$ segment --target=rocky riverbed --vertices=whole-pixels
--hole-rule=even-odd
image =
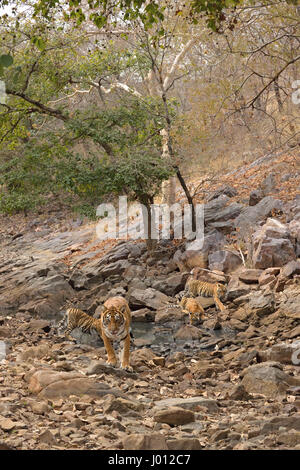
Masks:
[[[238,201],[235,187],[222,186],[209,194],[205,207],[205,246],[199,247],[196,241],[162,240],[150,255],[143,241],[117,240],[101,242],[95,237],[95,224],[61,227],[51,230],[51,223],[36,223],[26,229],[8,233],[1,240],[0,271],[0,448],[37,449],[300,449],[300,199],[280,200],[264,190]],[[98,318],[105,300],[114,295],[122,295],[128,300],[133,316],[131,354],[132,373],[107,366],[105,348],[96,333],[89,335],[75,329],[73,343],[67,340],[57,326],[70,303]],[[198,269],[199,278],[225,281],[228,285],[223,312],[217,311],[212,299],[198,298],[205,309],[206,317],[203,322],[192,325],[175,303],[175,295],[183,290],[191,268],[205,266],[215,274]]]

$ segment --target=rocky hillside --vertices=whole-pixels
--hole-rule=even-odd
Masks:
[[[295,164],[295,156],[280,155],[258,161],[222,178],[217,185],[205,183],[201,201],[205,202],[205,242],[200,251],[196,241],[161,240],[153,253],[149,254],[143,241],[119,241],[101,242],[96,238],[95,225],[46,217],[1,219],[0,304],[0,448],[35,449],[243,449],[300,448],[300,175]],[[121,295],[127,298],[133,314],[131,357],[132,373],[105,366],[106,354],[101,339],[95,334],[90,335],[74,330],[74,344],[66,340],[57,326],[69,301],[97,318],[105,300],[112,295]],[[204,260],[200,267],[218,272],[212,277],[228,283],[224,310],[218,313],[212,299],[199,298],[205,309],[206,320],[190,326],[188,317],[176,306],[174,296],[183,289],[191,268],[199,265],[199,260]],[[198,277],[208,279],[208,271],[198,269]]]

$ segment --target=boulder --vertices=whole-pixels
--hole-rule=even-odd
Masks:
[[[209,228],[209,231],[205,233],[204,241],[200,240],[200,241],[196,239],[192,242],[187,242],[185,246],[187,251],[190,250],[200,250],[204,253],[208,253],[214,251],[218,249],[222,249],[227,242],[225,237],[223,233],[218,230],[214,228],[213,229]]]
[[[206,223],[210,221],[215,221],[218,214],[221,210],[225,208],[230,200],[230,198],[223,194],[218,197],[213,199],[204,205],[204,213],[205,221]]]
[[[290,385],[300,383],[300,379],[298,380],[290,376],[283,372],[282,367],[278,362],[268,361],[250,366],[242,372],[243,379],[241,383],[247,392],[253,394],[260,394],[270,398],[277,398],[281,396],[285,396],[286,392]]]
[[[129,297],[129,305],[134,309],[146,307],[151,309],[156,310],[163,307],[171,300],[168,296],[164,294],[159,291],[152,288],[145,289],[131,289]]]
[[[206,204],[204,208],[204,215],[205,225],[209,227],[216,228],[225,233],[231,231],[235,228],[235,225],[230,223],[226,225],[226,222],[234,220],[239,215],[242,210],[244,206],[241,204],[234,202],[227,206],[219,209],[211,208],[213,207],[208,207],[210,203]],[[220,229],[223,227],[223,230]]]
[[[123,275],[126,270],[131,266],[130,262],[127,260],[121,260],[111,263],[99,268],[97,272],[97,276],[101,276],[103,280],[111,276],[118,275]]]
[[[252,398],[250,394],[247,392],[242,384],[238,384],[236,385],[235,385],[232,391],[228,394],[228,398],[232,400],[239,401],[247,401],[251,399]]]
[[[8,338],[12,335],[12,331],[8,327],[4,326],[0,326],[0,339]]]
[[[250,298],[248,305],[249,310],[253,313],[260,317],[271,314],[275,311],[275,297],[273,292],[264,292],[258,291],[253,293]]]
[[[137,349],[133,351],[132,351],[130,359],[131,365],[134,366],[149,365],[150,361],[152,361],[156,356],[156,354],[149,348],[140,348],[142,349]]]
[[[243,270],[239,272],[239,279],[243,282],[247,284],[258,284],[259,280],[260,277],[263,271],[259,269],[248,269],[244,268]]]
[[[229,234],[235,230],[235,224],[233,219],[231,220],[222,221],[210,222],[209,224],[209,228],[214,228],[216,229],[223,234]]]
[[[201,450],[202,448],[201,443],[200,445],[199,439],[193,438],[181,438],[179,439],[167,440],[167,445],[169,450],[181,451],[192,450]]]
[[[212,272],[207,272],[209,271],[202,268],[193,268],[192,273],[194,279],[210,282],[219,282],[224,283],[228,282],[228,276],[227,276],[221,271],[215,270]]]
[[[271,288],[275,286],[276,282],[276,277],[280,272],[280,268],[274,268],[276,267],[272,268],[268,268],[262,271],[261,270],[261,275],[260,275],[258,280],[260,288],[261,287],[268,286]]]
[[[290,278],[294,276],[295,275],[299,275],[300,273],[300,261],[298,261],[292,260],[284,266],[282,268],[280,272],[280,277],[286,278]]]
[[[39,402],[33,401],[29,403],[32,411],[33,411],[33,413],[40,415],[47,415],[47,414],[50,410],[50,409],[49,405],[45,402]]]
[[[8,432],[12,431],[15,427],[16,426],[16,422],[13,421],[9,418],[0,418],[0,429],[3,431]]]
[[[78,290],[86,289],[88,286],[88,279],[86,275],[80,270],[76,268],[74,269],[73,269],[72,273],[69,279],[69,282],[73,289]]]
[[[178,293],[184,289],[187,280],[189,275],[189,273],[177,273],[168,277],[166,281],[166,286],[164,290],[162,291],[167,295],[173,297]]]
[[[10,289],[6,288],[5,300],[3,296],[2,299],[3,303],[7,303],[14,306],[14,310],[20,306],[22,311],[28,310],[31,313],[41,318],[52,319],[56,318],[61,307],[65,302],[68,299],[74,298],[75,292],[67,281],[63,275],[50,273],[46,276],[34,278],[26,282],[26,275],[24,271],[22,271],[22,279],[19,280],[15,279],[15,285]]]
[[[48,320],[38,319],[33,319],[28,322],[29,323],[24,323],[22,326],[23,331],[26,330],[30,333],[33,332],[42,333],[46,333],[50,332],[51,328],[51,324]]]
[[[295,250],[289,238],[289,234],[288,227],[275,219],[268,219],[268,221],[258,230],[253,234],[252,239],[253,251],[252,260],[254,268],[263,269],[271,267],[279,267],[283,266],[290,261],[295,259]]]
[[[151,287],[160,291],[169,296],[174,297],[178,293],[184,289],[187,280],[189,276],[189,272],[182,272],[180,273],[176,273],[171,275],[166,278],[160,279],[159,277],[154,279],[151,285]]]
[[[155,312],[147,308],[141,308],[143,309],[136,310],[131,312],[132,320],[134,322],[151,322],[155,320]]]
[[[189,410],[197,411],[202,408],[206,408],[209,413],[213,413],[218,412],[219,408],[216,400],[200,397],[193,397],[189,398],[169,398],[158,401],[155,401],[155,406],[153,409],[153,414],[160,410],[165,409],[169,407],[178,407],[183,408]]]
[[[0,450],[16,450],[16,449],[10,446],[2,441],[0,441]]]
[[[228,300],[233,300],[238,298],[242,296],[246,296],[248,294],[253,290],[253,286],[245,283],[239,280],[238,274],[234,274],[231,278],[227,286],[227,292],[226,296]]]
[[[290,432],[285,432],[281,433],[278,437],[278,443],[281,444],[285,445],[285,446],[294,448],[295,446],[300,444],[300,431],[288,431]]]
[[[144,278],[146,274],[146,267],[138,265],[129,265],[125,270],[123,276],[124,279],[128,282],[136,278],[141,279],[139,280],[144,279]]]
[[[300,297],[299,288],[296,288],[292,287],[288,289],[285,289],[284,294],[285,299],[281,302],[279,308],[279,312],[285,316],[288,317],[299,320],[300,318]]]
[[[50,354],[50,349],[48,344],[40,344],[40,345],[27,348],[23,349],[23,351],[17,356],[17,360],[26,362],[27,361],[31,361],[35,359],[40,359]]]
[[[298,325],[298,326],[287,332],[285,336],[288,338],[293,338],[291,339],[295,338],[300,337],[300,325]]]
[[[271,266],[282,266],[291,260],[295,258],[295,252],[293,247],[290,241],[286,239],[276,239],[268,240],[264,239],[258,244],[256,249],[253,255],[253,266],[257,268],[262,268],[264,269]]]
[[[178,407],[170,407],[164,410],[156,411],[153,415],[154,421],[160,423],[164,423],[175,426],[182,425],[195,421],[195,415],[193,411]]]
[[[248,201],[249,206],[254,206],[260,202],[263,199],[264,195],[264,194],[262,190],[252,190],[249,196],[249,203]]]
[[[229,429],[220,429],[222,430],[218,430],[211,435],[211,437],[210,437],[213,442],[216,442],[221,441],[227,439],[229,433]]]
[[[35,371],[27,377],[29,391],[40,398],[49,399],[67,397],[71,395],[76,395],[80,396],[84,394],[90,395],[96,397],[101,397],[108,394],[112,394],[116,396],[122,396],[123,394],[119,390],[111,388],[107,383],[96,382],[82,374],[74,372],[59,372],[46,369],[41,369]]]
[[[39,298],[42,296],[56,295],[60,292],[64,292],[65,298],[69,298],[69,297],[74,295],[74,292],[72,288],[62,275],[58,274],[55,274],[50,276],[38,278],[34,280],[30,286],[31,297],[35,298]]]
[[[253,206],[247,207],[241,211],[240,215],[235,219],[235,224],[236,228],[239,228],[240,234],[246,237],[250,234],[259,221],[262,221],[271,216],[274,210],[282,210],[283,206],[283,202],[270,196],[265,196],[260,202]]]
[[[187,324],[178,329],[174,336],[175,339],[182,340],[199,339],[202,335],[201,331],[196,327],[192,325],[188,324]]]
[[[189,249],[183,253],[179,250],[175,253],[173,259],[176,264],[181,272],[190,272],[193,268],[198,266],[203,268],[207,268],[207,252],[196,249]]]
[[[144,434],[137,433],[126,436],[123,440],[123,446],[124,450],[168,450],[166,439],[163,435],[158,433]]]
[[[216,374],[215,373],[224,371],[224,367],[223,364],[218,364],[214,362],[207,360],[199,360],[191,365],[191,372],[195,377],[200,378],[206,378],[211,377]]]
[[[137,379],[138,375],[133,372],[130,372],[124,369],[121,369],[113,367],[106,363],[107,362],[102,361],[92,360],[85,372],[87,376],[88,375],[103,374],[103,373],[115,375],[117,377],[122,377],[120,378],[129,377],[133,379]]]
[[[235,203],[228,204],[230,198],[224,194],[223,194],[218,197],[211,200],[204,205],[204,217],[205,225],[212,223],[234,219],[239,215],[244,205],[233,202]]]
[[[299,431],[300,431],[300,413],[298,413],[292,416],[281,416],[275,417],[265,422],[261,430],[261,434],[270,434],[279,431],[279,428],[284,428],[288,431],[292,430]]]
[[[260,362],[271,361],[275,361],[284,364],[294,364],[298,360],[300,364],[300,341],[296,341],[293,343],[281,343],[273,345],[270,349],[263,351],[259,351],[257,354],[258,359]]]
[[[156,312],[155,318],[155,322],[158,323],[162,323],[175,322],[182,321],[186,316],[186,314],[182,312],[181,308],[175,303],[170,303],[170,304],[160,309]]]
[[[144,405],[136,400],[129,400],[128,398],[124,398],[118,397],[110,396],[103,402],[103,412],[107,414],[111,413],[115,411],[123,415],[128,415],[135,416],[139,412],[143,411]]]
[[[225,329],[228,323],[229,328],[230,328],[233,330],[241,331],[245,331],[248,327],[248,324],[236,318],[230,318],[228,322],[224,322],[224,327]]]
[[[45,444],[49,446],[57,445],[58,443],[55,437],[49,429],[48,429],[44,431],[38,436],[39,442]]]
[[[129,245],[125,242],[122,241],[119,243],[105,254],[101,257],[98,257],[92,261],[88,263],[87,267],[88,269],[93,268],[101,269],[103,266],[123,260],[127,259],[130,253]]]
[[[295,246],[296,256],[296,257],[300,257],[300,200],[299,202],[299,211],[297,215],[297,219],[293,220],[289,223],[289,227],[290,235],[292,239]]]
[[[238,252],[229,251],[225,250],[216,251],[209,255],[209,269],[214,270],[223,271],[221,272],[227,273],[231,272],[238,268],[242,263],[242,259]]]
[[[222,186],[214,191],[208,196],[207,201],[209,202],[217,198],[222,195],[225,195],[229,197],[229,198],[233,197],[237,195],[237,190],[234,188],[228,185],[222,185]]]

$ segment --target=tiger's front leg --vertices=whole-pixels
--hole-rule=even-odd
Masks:
[[[130,361],[130,335],[129,333],[125,339],[124,338],[123,345],[123,350],[121,354],[121,369],[124,369],[130,372],[134,371],[133,370],[129,363]]]
[[[107,354],[107,364],[112,365],[110,366],[115,367],[117,363],[117,358],[116,360],[115,352],[113,348],[112,344],[109,338],[104,334],[102,336],[104,344]]]
[[[64,334],[67,339],[73,343],[76,343],[76,339],[69,334],[73,331],[73,328],[68,327],[65,332]]]
[[[218,307],[220,311],[226,310],[226,308],[219,299],[218,297],[214,297],[214,301],[216,306]]]

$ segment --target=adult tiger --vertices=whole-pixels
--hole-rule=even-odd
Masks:
[[[104,304],[104,308],[100,317],[101,331],[108,358],[107,359],[107,363],[113,366],[116,366],[117,361],[112,343],[112,341],[117,341],[123,344],[123,348],[120,356],[121,368],[132,372],[132,368],[130,365],[130,335],[131,313],[127,301],[122,297],[111,297]]]
[[[64,334],[70,339],[73,340],[70,334],[77,326],[86,332],[90,331],[92,328],[96,330],[103,340],[107,355],[107,363],[116,367],[117,361],[112,342],[117,341],[123,344],[120,360],[122,369],[132,371],[130,364],[130,335],[131,313],[127,301],[122,297],[111,297],[104,303],[104,307],[99,319],[96,319],[77,308],[69,308],[66,313],[67,321],[67,327]]]

